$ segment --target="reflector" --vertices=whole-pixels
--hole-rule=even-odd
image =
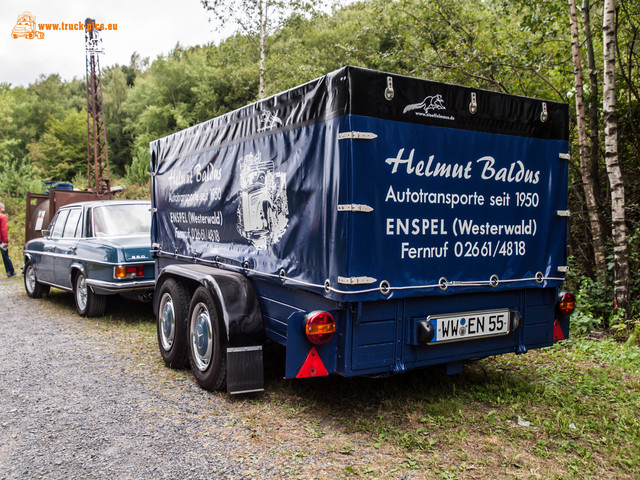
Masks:
[[[302,378],[320,376],[327,376],[328,374],[326,369],[315,348],[316,347],[312,347],[304,363],[297,374],[296,378]]]
[[[554,324],[553,341],[555,342],[566,339],[565,338],[558,320],[556,318]]]

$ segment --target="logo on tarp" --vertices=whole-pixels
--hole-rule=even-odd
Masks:
[[[241,236],[245,238],[258,249],[264,249],[280,240],[287,228],[289,211],[286,190],[286,172],[274,172],[274,164],[271,160],[262,161],[261,156],[258,152],[257,154],[248,154],[239,161],[240,175],[240,183],[237,230]]]
[[[404,114],[411,112],[415,112],[415,115],[450,120],[454,120],[453,116],[442,115],[435,112],[446,109],[443,98],[441,94],[437,94],[432,96],[427,96],[422,102],[408,105],[404,108],[403,113]]]
[[[283,125],[282,120],[272,112],[268,110],[262,110],[260,116],[261,122],[261,126],[258,130],[259,132],[273,129]]]

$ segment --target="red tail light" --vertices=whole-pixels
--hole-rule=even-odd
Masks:
[[[114,268],[114,278],[122,279],[125,278],[129,278],[144,277],[144,265],[131,265],[129,266],[119,266]]]
[[[336,329],[335,320],[330,313],[323,311],[313,311],[306,315],[303,321],[304,331],[307,337],[313,344],[318,345],[328,342],[332,337]]]
[[[561,316],[570,316],[574,312],[576,305],[576,300],[575,296],[571,293],[567,292],[561,292],[558,303],[558,311]]]

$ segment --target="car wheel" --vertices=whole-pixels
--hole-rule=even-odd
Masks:
[[[94,317],[103,315],[106,307],[106,296],[96,294],[88,287],[84,274],[78,273],[75,280],[75,285],[74,294],[77,312],[84,317]]]
[[[34,298],[41,298],[43,294],[48,294],[50,287],[39,282],[38,281],[36,275],[35,268],[31,262],[26,262],[24,270],[24,283],[26,292],[29,297]]]
[[[158,300],[157,327],[158,342],[161,355],[168,367],[175,368],[183,368],[187,362],[187,325],[189,300],[187,291],[183,284],[172,279],[167,279],[161,286],[157,295]]]
[[[199,287],[195,292],[191,301],[189,317],[189,339],[188,343],[191,368],[198,384],[206,390],[224,390],[226,386],[226,376],[227,372],[225,343],[222,338],[224,330],[211,293],[204,287]]]

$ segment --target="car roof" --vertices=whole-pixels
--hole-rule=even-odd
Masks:
[[[59,208],[84,207],[89,208],[98,206],[117,205],[136,205],[134,204],[143,205],[150,205],[151,204],[150,200],[93,200],[91,201],[77,202],[65,205]]]

